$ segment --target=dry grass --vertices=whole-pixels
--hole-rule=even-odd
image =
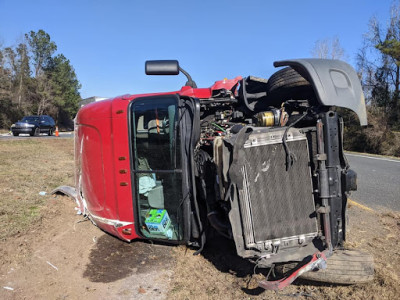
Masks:
[[[350,225],[346,246],[351,249],[355,248],[373,254],[375,262],[375,277],[373,281],[367,284],[350,285],[350,286],[314,283],[299,279],[295,283],[281,291],[265,291],[257,287],[259,281],[263,279],[264,274],[236,256],[234,248],[228,246],[222,239],[215,241],[217,246],[212,248],[207,248],[198,256],[193,256],[194,251],[183,247],[176,248],[175,255],[177,262],[175,269],[175,275],[172,281],[168,298],[179,300],[192,299],[291,299],[295,298],[304,299],[400,299],[400,214],[396,212],[369,212],[354,206],[349,209]]]
[[[374,255],[376,273],[374,281],[368,284],[349,286],[341,286],[312,284],[299,280],[283,291],[277,292],[260,290],[256,285],[264,276],[258,269],[254,274],[253,265],[239,258],[231,244],[218,239],[212,243],[198,256],[193,256],[194,251],[183,246],[175,247],[174,256],[175,265],[172,269],[175,275],[170,284],[168,299],[290,299],[298,297],[300,299],[400,299],[400,216],[399,212],[368,212],[354,206],[349,209],[350,225],[347,246],[364,250]],[[37,238],[31,235],[22,235],[32,226],[39,228],[43,236],[54,234],[46,225],[46,218],[43,218],[43,225],[38,224],[45,213],[52,213],[51,206],[57,207],[51,196],[39,196],[40,191],[49,191],[62,184],[73,185],[73,139],[66,139],[31,138],[18,140],[0,141],[0,238],[4,243],[0,245],[0,249],[7,244],[13,253],[13,247],[19,247],[20,238],[10,238],[20,231],[26,247],[33,243],[29,239],[25,241],[25,237]],[[14,259],[2,256],[3,262]]]
[[[73,185],[74,180],[73,177],[74,168],[73,153],[73,139],[59,139],[35,138],[34,139],[14,140],[0,141],[0,239],[4,239],[23,231],[41,218],[42,209],[47,203],[50,196],[40,196],[38,192],[42,191],[51,192],[51,190],[60,185]]]

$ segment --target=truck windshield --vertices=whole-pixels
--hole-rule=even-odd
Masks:
[[[158,98],[150,97],[136,100],[132,106],[132,125],[133,171],[135,183],[135,192],[141,233],[146,237],[156,239],[182,240],[182,178],[181,173],[179,132],[177,128],[177,100],[174,96]]]

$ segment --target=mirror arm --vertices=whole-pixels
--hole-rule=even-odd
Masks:
[[[197,86],[195,82],[194,82],[189,74],[179,66],[179,68],[180,72],[181,72],[186,76],[188,80],[185,85],[186,86],[188,86],[193,88],[197,88]]]

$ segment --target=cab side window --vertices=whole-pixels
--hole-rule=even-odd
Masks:
[[[141,234],[148,238],[173,240],[177,241],[183,239],[183,212],[182,177],[178,117],[178,105],[177,98],[173,96],[166,96],[158,98],[154,97],[150,99],[139,99],[134,101],[132,107],[132,142],[134,158],[132,168],[135,178],[136,197]]]

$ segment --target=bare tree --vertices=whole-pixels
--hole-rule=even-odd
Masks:
[[[321,40],[317,40],[311,52],[312,56],[316,58],[331,59],[345,59],[345,52],[343,48],[341,47],[340,42],[338,37],[333,37],[335,38],[328,39],[328,38]]]
[[[391,124],[400,126],[399,120],[400,116],[400,4],[391,6],[390,17],[387,26],[383,26],[375,17],[371,18],[369,22],[369,30],[364,36],[364,44],[357,56],[357,66],[367,98],[372,105],[381,106],[388,114]]]

